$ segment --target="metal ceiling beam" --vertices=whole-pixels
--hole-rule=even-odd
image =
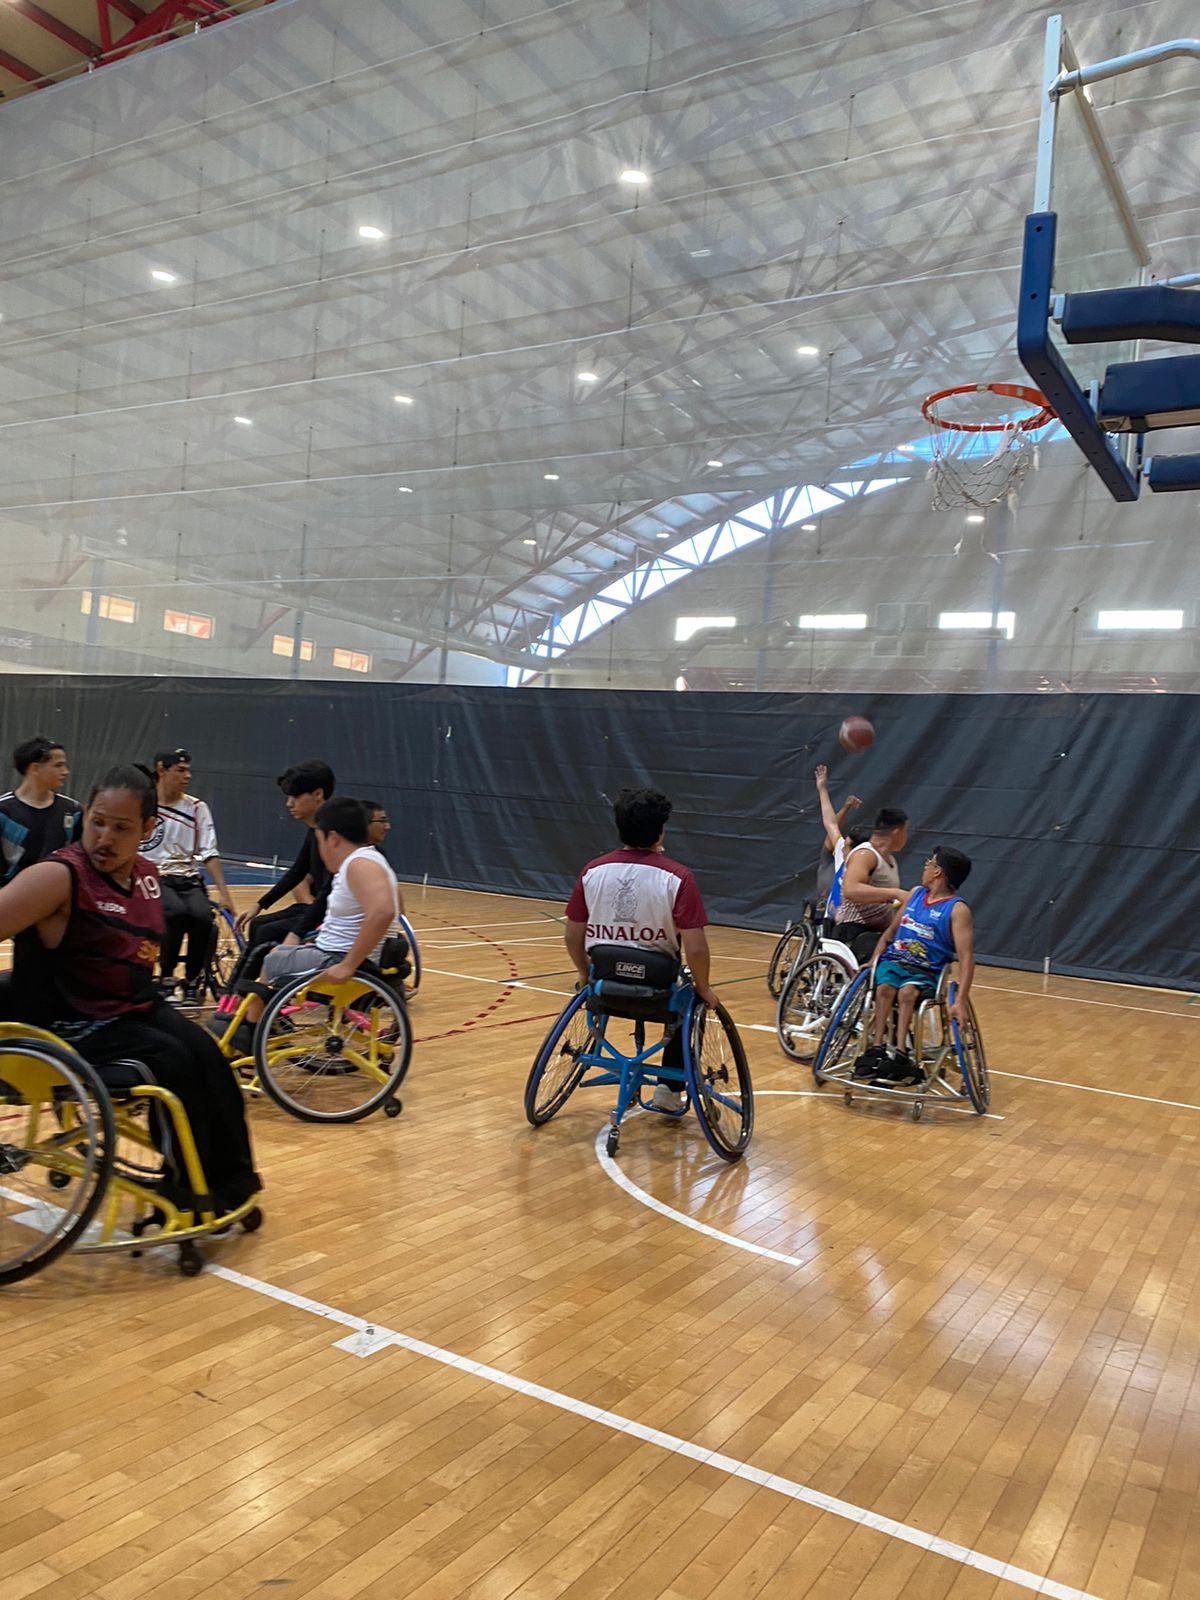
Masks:
[[[98,44],[44,10],[32,0],[9,0],[9,8],[52,35],[67,45],[86,60],[95,60],[100,53]]]
[[[41,84],[48,81],[43,74],[30,67],[25,63],[12,55],[6,50],[0,49],[0,68],[25,82]]]

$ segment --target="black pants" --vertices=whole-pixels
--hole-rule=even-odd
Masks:
[[[192,985],[199,982],[205,969],[213,939],[214,912],[201,881],[195,878],[174,878],[165,876],[160,879],[165,926],[161,955],[161,972],[164,979],[172,979],[186,936],[185,982]]]
[[[234,994],[239,983],[253,981],[258,977],[267,954],[290,933],[302,929],[307,932],[313,909],[310,905],[292,904],[278,911],[262,913],[251,920],[247,928],[245,949],[237,961],[225,992]]]
[[[212,1197],[222,1213],[241,1203],[263,1186],[254,1166],[241,1091],[213,1036],[161,1001],[150,1012],[117,1019],[75,1044],[86,1060],[101,1069],[125,1061],[141,1063],[156,1083],[175,1094],[184,1106]],[[183,1187],[188,1187],[188,1179],[175,1148],[172,1130],[153,1117],[168,1166]]]

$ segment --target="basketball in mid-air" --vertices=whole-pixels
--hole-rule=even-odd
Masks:
[[[859,752],[869,747],[875,740],[875,731],[870,721],[861,715],[851,715],[842,722],[838,734],[838,741],[843,750],[850,752]]]

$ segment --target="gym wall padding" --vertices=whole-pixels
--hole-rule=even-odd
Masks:
[[[811,769],[828,760],[835,800],[857,791],[867,818],[882,804],[903,805],[913,822],[900,876],[915,884],[929,846],[945,841],[965,850],[976,864],[967,888],[982,957],[995,963],[1065,974],[1200,988],[1200,813],[1198,771],[1200,700],[1184,695],[870,695],[686,693],[151,678],[21,677],[0,682],[4,749],[38,731],[65,742],[78,795],[108,765],[182,744],[194,755],[196,790],[213,804],[220,840],[229,853],[290,861],[301,836],[283,810],[273,779],[291,761],[320,756],[332,763],[341,793],[371,795],[387,804],[394,823],[388,851],[402,877],[563,899],[581,863],[615,843],[608,798],[624,784],[656,784],[675,800],[667,848],[694,869],[713,920],[778,929],[811,889],[821,840]],[[878,739],[866,753],[847,757],[836,746],[836,728],[851,710],[872,719]]]

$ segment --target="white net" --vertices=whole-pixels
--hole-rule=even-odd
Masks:
[[[1038,448],[1033,437],[1014,422],[983,434],[965,434],[936,428],[931,436],[932,462],[928,476],[933,488],[932,509],[939,511],[972,508],[981,510],[1004,500],[1015,513],[1022,484],[1038,464]]]

